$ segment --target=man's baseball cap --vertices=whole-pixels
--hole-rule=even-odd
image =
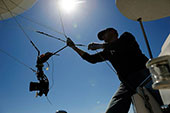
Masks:
[[[116,32],[117,34],[117,32],[118,31],[113,28],[107,28],[107,29],[100,31],[97,35],[99,40],[104,40],[103,37],[103,36],[107,31],[111,31],[112,30]]]

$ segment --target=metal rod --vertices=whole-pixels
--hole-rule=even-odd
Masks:
[[[140,25],[144,36],[145,42],[146,43],[149,54],[149,55],[152,60],[153,57],[150,47],[146,34],[142,23],[142,18],[140,18],[136,20],[140,23]]]
[[[63,47],[57,51],[52,54],[54,55],[56,54],[67,47],[67,45]]]
[[[44,32],[40,31],[36,30],[38,31],[34,31],[36,32],[43,35],[50,37],[54,39],[56,39],[65,43],[66,43],[66,41],[61,39],[62,38],[59,38],[57,37]],[[77,46],[85,46],[87,45],[79,44],[74,44]]]

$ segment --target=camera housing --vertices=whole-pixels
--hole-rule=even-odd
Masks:
[[[39,91],[38,94],[38,96],[42,96],[44,94],[46,96],[47,96],[49,89],[49,83],[44,81],[39,81],[41,82],[30,82],[30,83],[29,91]]]

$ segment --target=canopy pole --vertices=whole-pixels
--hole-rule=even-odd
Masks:
[[[152,60],[153,57],[150,47],[146,34],[142,23],[142,18],[140,18],[136,20],[140,23],[140,25],[144,36],[145,42],[146,43],[149,54],[149,55]]]

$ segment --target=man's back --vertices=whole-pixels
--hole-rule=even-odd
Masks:
[[[124,75],[132,73],[140,70],[146,67],[145,66],[145,65],[148,60],[148,58],[143,54],[142,53],[133,35],[127,32],[126,32],[122,34],[118,40],[112,43],[107,45],[103,52],[105,53],[103,57],[110,61],[118,73],[119,74]]]

